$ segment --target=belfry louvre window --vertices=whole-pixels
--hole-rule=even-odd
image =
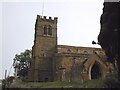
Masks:
[[[44,26],[44,35],[52,35],[52,28],[49,24],[49,26]]]
[[[44,35],[47,35],[47,28],[48,27],[44,26]]]
[[[48,35],[52,35],[52,30],[51,26],[48,26],[47,30],[48,28]]]

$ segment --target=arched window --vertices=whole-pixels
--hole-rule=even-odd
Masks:
[[[48,35],[52,35],[52,28],[49,24],[47,31],[48,29]]]
[[[50,25],[46,26],[45,24],[44,29],[44,35],[52,35],[52,27]]]
[[[48,27],[44,26],[44,35],[47,35],[47,28]]]

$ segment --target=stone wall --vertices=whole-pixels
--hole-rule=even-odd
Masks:
[[[102,70],[102,74],[101,77],[105,77],[109,71],[108,66],[106,64],[105,58],[105,54],[103,50],[99,48],[81,47],[70,46],[58,45],[58,53],[56,53],[56,55],[53,60],[55,70],[53,71],[55,71],[54,76],[55,76],[55,80],[60,81],[67,81],[82,82],[84,80],[91,80],[91,70],[90,70],[96,61],[97,62],[100,64],[100,69]],[[78,53],[78,49],[80,50]]]

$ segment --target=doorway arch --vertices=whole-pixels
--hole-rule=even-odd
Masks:
[[[102,77],[102,70],[99,63],[97,62],[95,62],[91,68],[91,79],[100,79],[98,78]]]

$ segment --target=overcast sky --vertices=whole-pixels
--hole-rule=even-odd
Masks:
[[[0,46],[0,59],[2,63],[0,63],[0,67],[2,66],[2,70],[0,69],[0,77],[1,79],[4,75],[5,70],[8,70],[8,73],[13,62],[13,58],[15,57],[15,54],[19,54],[21,52],[25,51],[25,49],[31,49],[33,45],[35,28],[35,23],[36,17],[37,15],[41,15],[43,9],[43,15],[49,17],[49,16],[54,17],[58,17],[58,44],[63,45],[79,46],[90,47],[101,47],[97,45],[92,45],[92,40],[93,40],[97,41],[97,37],[99,33],[100,29],[100,17],[102,13],[103,4],[103,0],[61,0],[57,1],[57,0],[34,0],[30,2],[30,0],[24,0],[25,1],[23,2],[18,2],[23,0],[16,0],[17,2],[8,2],[8,0],[4,0],[4,3],[0,3],[0,12],[3,14],[0,14],[0,24],[1,31],[0,36]],[[11,75],[13,75],[13,67],[10,74]],[[43,1],[44,1],[44,8],[42,9],[43,3]]]

